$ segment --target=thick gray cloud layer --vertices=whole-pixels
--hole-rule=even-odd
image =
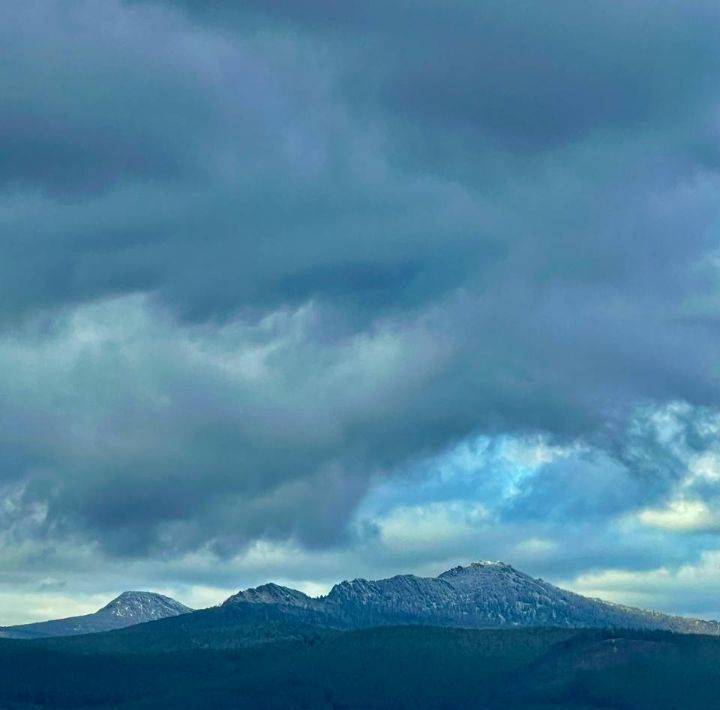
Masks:
[[[229,556],[257,539],[294,540],[311,549],[352,542],[357,508],[379,481],[406,475],[460,442],[477,435],[540,434],[551,442],[589,446],[591,458],[550,463],[499,515],[508,524],[608,519],[644,505],[661,505],[686,473],[687,455],[673,459],[655,428],[639,434],[638,413],[685,401],[681,429],[690,451],[709,448],[702,426],[720,404],[718,375],[718,151],[720,11],[713,2],[329,2],[152,2],[19,0],[0,7],[0,230],[0,483],[6,487],[5,527],[19,538],[96,540],[111,555],[174,555],[204,547]],[[597,492],[592,500],[571,494],[576,485]]]

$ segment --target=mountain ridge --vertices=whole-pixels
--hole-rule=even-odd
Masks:
[[[32,639],[124,630],[133,627],[147,636],[169,633],[178,637],[172,642],[181,645],[198,633],[203,645],[213,646],[213,636],[218,634],[233,644],[241,638],[253,643],[269,636],[262,628],[267,627],[272,638],[312,635],[312,629],[345,631],[375,627],[415,625],[475,629],[536,628],[605,628],[667,631],[720,636],[720,623],[644,610],[586,597],[532,577],[503,562],[484,561],[451,568],[434,577],[401,574],[376,581],[359,578],[337,582],[325,596],[311,597],[300,591],[272,582],[237,592],[216,607],[195,612],[171,598],[149,592],[125,591],[92,615],[0,628],[0,638]]]
[[[293,589],[272,583],[241,591],[227,599],[222,606],[243,605],[270,605],[297,621],[306,621],[305,612],[312,614],[312,619],[324,618],[327,625],[338,628],[364,628],[372,626],[414,624],[471,628],[555,627],[568,628],[629,628],[720,635],[720,622],[675,616],[586,597],[532,577],[503,562],[482,561],[449,569],[435,577],[424,577],[408,574],[378,580],[354,579],[337,583],[326,595],[315,598]]]

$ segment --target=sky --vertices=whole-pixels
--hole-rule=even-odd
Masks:
[[[0,5],[0,545],[0,625],[91,612],[125,589],[155,589],[197,608],[217,603],[239,589],[273,580],[319,595],[340,579],[409,573],[433,575],[457,564],[495,558],[580,593],[675,613],[720,618],[720,47],[720,7],[715,0],[366,0],[8,0]]]

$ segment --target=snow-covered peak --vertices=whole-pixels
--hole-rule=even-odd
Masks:
[[[473,562],[466,566],[457,566],[438,575],[440,578],[450,576],[455,576],[463,574],[472,574],[480,572],[510,570],[515,571],[513,567],[501,561],[492,561],[485,560],[481,561]]]
[[[155,593],[139,591],[128,591],[121,594],[96,612],[86,615],[16,626],[7,628],[0,635],[26,639],[94,633],[112,630],[187,613],[193,610],[171,598]]]
[[[266,604],[278,604],[296,606],[308,606],[313,600],[302,592],[273,583],[268,583],[255,588],[251,588],[241,591],[227,599],[223,605],[229,605],[243,603]]]
[[[157,593],[138,591],[125,591],[99,610],[98,614],[108,615],[136,622],[158,619],[174,616],[192,611],[191,609],[171,598]]]
[[[479,562],[474,562],[467,566],[457,566],[438,575],[437,579],[441,579],[453,584],[462,583],[474,584],[483,582],[483,580],[513,577],[520,577],[530,579],[528,576],[518,571],[510,565],[499,561],[481,561]]]

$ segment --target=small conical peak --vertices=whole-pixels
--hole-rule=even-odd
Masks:
[[[110,610],[116,607],[127,604],[133,604],[145,602],[152,600],[156,596],[161,596],[150,592],[140,591],[124,591],[99,610],[99,611]]]
[[[153,592],[133,590],[129,590],[123,592],[111,601],[110,604],[120,600],[133,600],[146,599],[156,597],[161,597],[164,596]]]
[[[182,614],[193,610],[170,597],[158,593],[142,591],[125,591],[101,608],[97,613],[107,613],[121,617],[136,617],[145,619],[160,618]]]
[[[222,605],[228,605],[242,603],[267,604],[280,604],[296,606],[305,606],[311,602],[311,598],[300,591],[279,585],[275,583],[268,583],[257,587],[240,591],[226,600]]]

